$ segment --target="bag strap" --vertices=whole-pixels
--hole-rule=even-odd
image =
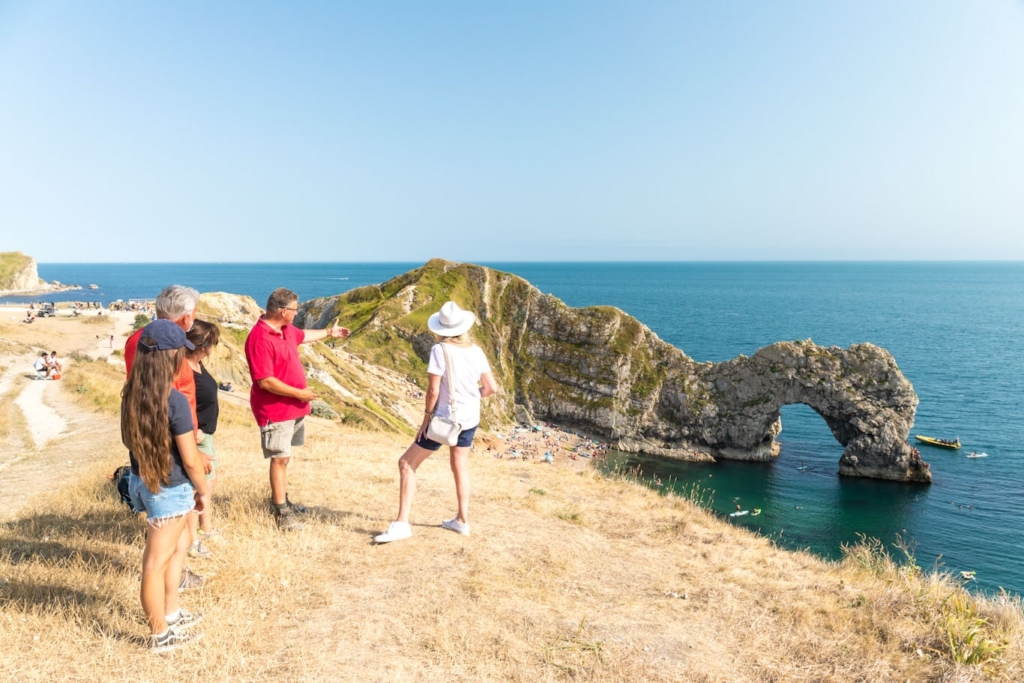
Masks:
[[[445,358],[446,368],[446,374],[448,382],[449,392],[450,417],[453,422],[456,422],[455,393],[452,375],[452,366],[451,357],[447,348],[447,344],[442,341],[440,343]]]

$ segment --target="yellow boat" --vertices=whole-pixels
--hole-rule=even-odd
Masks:
[[[952,449],[960,449],[961,445],[958,438],[952,441],[945,439],[916,435],[915,436],[916,439],[924,443],[934,446]]]

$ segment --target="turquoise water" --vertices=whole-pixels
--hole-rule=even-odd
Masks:
[[[713,508],[724,514],[735,509],[734,497],[744,509],[763,508],[761,516],[737,518],[735,522],[777,538],[784,544],[835,558],[842,543],[855,541],[859,532],[891,543],[899,533],[912,544],[922,567],[938,562],[949,570],[972,569],[978,572],[977,588],[1024,593],[1024,418],[1024,351],[1018,338],[1024,324],[1024,264],[832,263],[662,263],[596,264],[506,263],[489,265],[518,274],[573,306],[608,304],[622,308],[698,361],[721,361],[776,341],[812,338],[816,343],[841,345],[869,341],[889,349],[921,398],[914,433],[961,438],[965,448],[957,452],[921,447],[935,474],[932,486],[839,478],[836,472],[841,451],[822,419],[804,405],[783,408],[782,454],[771,463],[690,464],[654,458],[626,458],[626,463],[681,489],[696,483],[714,491]],[[388,279],[419,264],[124,264],[78,265],[39,264],[40,276],[65,282],[98,283],[102,288],[47,297],[56,300],[109,300],[155,295],[165,283],[181,282],[205,291],[227,291],[253,295],[261,304],[273,288],[286,285],[306,299]],[[990,453],[985,459],[965,459],[970,449]]]

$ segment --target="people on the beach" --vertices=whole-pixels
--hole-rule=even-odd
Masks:
[[[400,499],[397,517],[385,532],[375,537],[376,542],[385,543],[409,538],[412,534],[409,522],[410,510],[416,487],[416,471],[423,461],[440,448],[442,444],[425,436],[432,416],[448,418],[457,423],[461,429],[456,444],[450,447],[450,465],[455,479],[457,512],[453,518],[441,522],[441,527],[463,535],[469,535],[468,507],[470,490],[468,458],[474,435],[480,422],[480,399],[498,392],[498,388],[484,351],[472,341],[469,332],[475,321],[474,314],[449,301],[439,311],[428,318],[427,327],[441,340],[431,348],[428,366],[428,387],[425,398],[424,416],[414,441],[399,459],[400,485]]]
[[[203,360],[209,357],[219,342],[220,329],[217,325],[197,318],[186,336],[195,348],[187,352],[186,359],[193,373],[196,392],[196,407],[200,439],[197,445],[199,451],[210,458],[210,470],[206,476],[211,496],[211,502],[199,515],[198,538],[192,541],[189,550],[190,556],[205,558],[211,555],[204,542],[219,535],[219,531],[213,526],[213,515],[212,494],[216,478],[216,451],[214,445],[214,435],[216,431],[219,414],[218,383],[205,367]]]
[[[122,391],[121,420],[122,441],[129,450],[131,465],[129,490],[134,508],[147,513],[147,538],[142,560],[141,603],[150,626],[149,649],[154,652],[169,651],[200,637],[193,627],[202,620],[202,614],[188,612],[180,607],[178,597],[183,565],[190,542],[186,521],[193,510],[202,511],[209,503],[209,494],[202,462],[195,443],[191,411],[188,401],[173,385],[185,360],[185,350],[192,347],[181,327],[166,319],[147,324],[137,342],[136,358]]]
[[[304,369],[298,355],[298,345],[328,338],[348,337],[350,331],[335,323],[328,329],[304,331],[292,325],[298,309],[298,295],[285,288],[279,288],[269,295],[265,313],[251,330],[245,342],[245,352],[252,379],[250,398],[251,408],[260,430],[264,457],[269,460],[271,501],[278,528],[289,531],[301,530],[302,524],[295,517],[308,511],[306,507],[289,501],[287,494],[287,471],[292,447],[304,445],[304,417],[311,412],[310,404],[317,395],[307,387]]]

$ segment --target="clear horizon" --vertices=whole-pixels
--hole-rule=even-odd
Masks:
[[[541,260],[519,259],[512,260],[470,259],[463,260],[445,259],[449,261],[487,266],[492,265],[527,263],[532,264],[737,264],[952,264],[1023,264],[1024,259],[993,259],[965,259],[875,259],[871,260],[837,259],[772,260],[768,259],[697,259],[693,260],[679,259],[671,260],[639,259],[631,260],[615,259],[593,260]],[[315,261],[110,261],[59,261],[37,262],[38,266],[88,265],[204,265],[291,265],[316,264],[327,265],[338,264],[411,265],[417,268],[432,259],[409,261],[405,260]]]
[[[592,2],[489,4],[239,3],[152,5],[111,1],[81,4],[0,1],[0,251],[21,250],[43,263],[205,262],[317,262],[414,263],[443,251],[451,260],[481,262],[730,261],[1024,261],[1024,2],[939,0],[681,4]]]

